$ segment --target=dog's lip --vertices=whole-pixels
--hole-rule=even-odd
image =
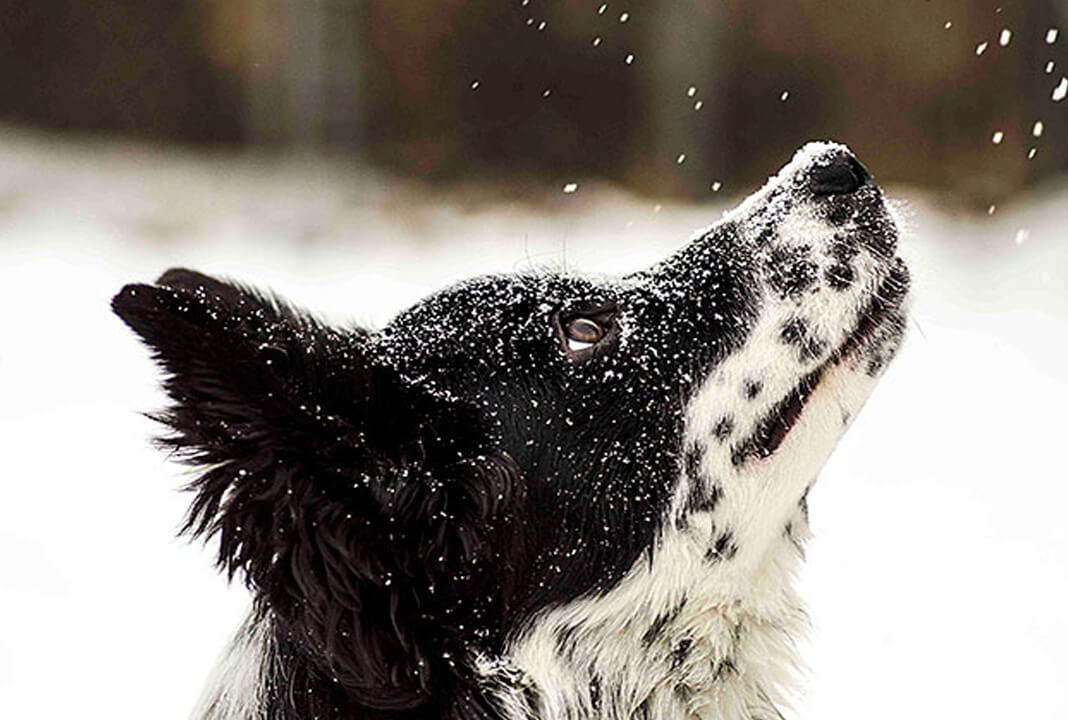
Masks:
[[[775,404],[769,412],[761,419],[753,433],[732,449],[732,463],[739,467],[751,459],[770,457],[780,446],[799,419],[809,398],[819,385],[825,374],[831,366],[840,364],[859,351],[891,312],[903,303],[910,283],[907,267],[901,259],[897,257],[887,276],[873,294],[869,303],[861,313],[857,325],[844,342],[817,368],[803,377],[791,392]]]
[[[732,465],[741,466],[751,459],[770,457],[781,445],[787,435],[799,419],[809,397],[819,384],[830,361],[828,361],[804,377],[790,393],[774,405],[759,423],[753,433],[732,449]]]

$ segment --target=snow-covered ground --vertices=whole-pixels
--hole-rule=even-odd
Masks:
[[[592,183],[538,206],[429,197],[409,187],[340,164],[190,155],[119,143],[70,143],[0,127],[0,694],[0,718],[184,718],[215,656],[244,608],[247,595],[212,572],[210,552],[173,538],[187,498],[175,491],[183,476],[146,442],[154,428],[137,412],[161,405],[148,355],[108,309],[108,298],[126,281],[151,279],[170,265],[186,265],[267,285],[335,319],[375,324],[444,283],[473,274],[561,264],[596,272],[615,272],[649,263],[683,242],[693,228],[713,221],[727,205],[664,207]],[[1068,481],[1064,457],[1068,384],[1068,187],[1037,192],[1028,204],[980,218],[948,217],[921,196],[910,202],[912,232],[906,247],[916,278],[913,331],[906,347],[826,469],[811,498],[814,538],[802,582],[815,626],[805,654],[811,665],[807,696],[797,703],[796,718],[1064,718],[1068,716]]]

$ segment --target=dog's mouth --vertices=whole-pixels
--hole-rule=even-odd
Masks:
[[[800,418],[808,400],[819,385],[829,368],[842,363],[862,350],[892,312],[901,306],[907,293],[910,281],[907,268],[902,260],[896,259],[887,276],[873,294],[871,300],[859,315],[860,319],[854,329],[840,346],[832,352],[828,359],[813,371],[805,375],[788,395],[775,404],[758,424],[754,432],[732,449],[732,464],[738,467],[753,459],[768,458],[778,449]]]

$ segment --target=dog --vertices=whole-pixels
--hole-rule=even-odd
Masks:
[[[168,430],[161,443],[198,468],[185,533],[219,539],[218,567],[249,585],[253,609],[220,661],[194,716],[199,720],[423,719],[490,720],[777,718],[795,679],[795,644],[806,618],[791,584],[807,533],[807,494],[819,470],[903,340],[909,274],[896,252],[899,232],[880,189],[846,146],[811,142],[757,192],[654,267],[610,281],[553,271],[467,280],[424,299],[379,330],[330,327],[273,295],[187,270],[169,270],[153,284],[129,284],[113,299],[112,308],[146,344],[164,371],[170,406],[155,416]]]

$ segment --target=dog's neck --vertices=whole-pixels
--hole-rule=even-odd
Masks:
[[[714,718],[720,720],[758,720],[781,718],[777,706],[783,702],[799,667],[793,646],[807,624],[803,609],[790,584],[800,558],[800,544],[808,528],[801,507],[785,533],[759,556],[751,557],[742,552],[709,567],[705,527],[712,519],[694,513],[686,524],[667,529],[653,556],[641,559],[623,583],[606,594],[573,602],[540,614],[506,648],[505,658],[480,658],[477,666],[501,714],[509,720],[553,720],[571,718],[678,720],[685,718]]]
[[[471,697],[445,712],[458,719],[495,716],[501,720],[693,720],[775,720],[799,666],[793,645],[805,629],[806,617],[790,584],[801,556],[800,545],[808,531],[801,507],[786,533],[758,558],[742,553],[709,566],[703,526],[710,521],[699,513],[689,516],[689,522],[666,530],[652,557],[643,557],[621,584],[605,594],[582,599],[538,614],[497,658],[473,652],[477,686],[468,689],[477,700],[478,712],[470,711]],[[246,720],[292,716],[268,707],[285,699],[265,691],[272,665],[283,661],[268,616],[255,613],[240,629],[215,670],[194,717],[209,720]]]

